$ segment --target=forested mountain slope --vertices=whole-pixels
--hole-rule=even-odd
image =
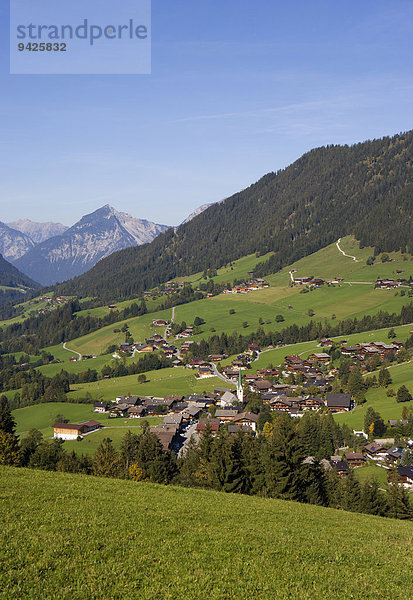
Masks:
[[[22,297],[22,289],[37,289],[41,286],[25,275],[3,258],[0,253],[0,304],[10,301],[19,301]]]
[[[171,229],[157,237],[152,243],[120,251],[101,261],[87,273],[61,285],[58,289],[61,293],[73,293],[111,299],[131,296],[176,276],[187,275],[211,267],[218,267],[247,254],[274,252],[271,258],[255,270],[262,275],[275,272],[283,266],[326,246],[344,235],[354,234],[363,246],[373,246],[377,251],[412,250],[413,228],[413,131],[407,133],[348,146],[331,146],[314,149],[280,172],[267,174],[256,183],[220,203],[215,204],[176,230]]]

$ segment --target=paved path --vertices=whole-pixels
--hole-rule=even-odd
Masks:
[[[295,279],[294,281],[294,276],[292,271],[289,271],[289,273],[292,283],[294,283]]]
[[[64,342],[63,345],[63,349],[64,349],[72,353],[76,354],[79,358],[80,361],[82,359],[82,355],[78,352],[68,348],[66,345],[66,342]]]
[[[341,248],[339,244],[340,244],[341,240],[341,238],[339,238],[339,239],[336,243],[336,245],[339,251],[346,257],[352,258],[354,262],[359,262],[355,256],[349,255],[344,252]]]
[[[219,372],[215,364],[211,362],[210,364],[213,370],[215,376],[219,378],[227,383],[230,383],[231,385],[235,385],[233,381],[229,379],[227,379],[224,375]]]

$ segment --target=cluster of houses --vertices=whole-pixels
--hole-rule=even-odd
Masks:
[[[401,484],[408,489],[413,490],[413,467],[400,465],[400,460],[404,451],[396,446],[392,445],[385,447],[379,439],[366,445],[361,452],[345,452],[342,457],[338,455],[330,457],[330,460],[322,459],[319,463],[328,471],[334,470],[341,478],[347,476],[351,468],[356,468],[365,466],[370,459],[378,465],[388,470],[396,468]],[[312,456],[305,460],[311,463]],[[413,440],[409,443],[413,446]],[[388,440],[391,442],[395,440]]]
[[[148,298],[150,297],[175,293],[185,287],[185,282],[181,282],[167,281],[164,287],[160,288],[156,288],[151,291],[147,291],[143,292],[143,296]]]
[[[151,431],[157,435],[164,447],[178,451],[183,442],[182,435],[188,425],[194,425],[194,433],[200,434],[208,425],[211,429],[212,433],[216,433],[220,424],[226,424],[229,432],[234,433],[241,429],[255,434],[257,430],[258,416],[252,413],[242,411],[239,405],[238,397],[227,388],[216,388],[213,393],[181,395],[168,395],[163,398],[129,395],[116,397],[115,402],[109,403],[96,402],[93,409],[97,413],[107,413],[109,417],[138,418],[149,416],[164,416],[161,424],[151,428]],[[214,418],[209,418],[212,406],[215,412]],[[77,435],[73,437],[63,439],[77,439]]]
[[[40,298],[40,301],[44,301],[47,302],[46,307],[38,309],[38,314],[45,314],[60,307],[61,306],[70,302],[72,298],[62,296],[52,297],[47,295]]]
[[[384,468],[389,470],[390,476],[390,469],[396,468],[400,482],[407,490],[413,490],[413,467],[399,465],[402,449],[395,446],[388,448],[381,447],[377,442],[372,442],[364,447],[363,452],[346,452],[342,455],[335,455],[330,457],[330,459],[320,459],[320,465],[327,471],[333,471],[340,477],[345,477],[349,474],[351,469],[365,466],[368,460],[374,460]],[[311,464],[315,462],[315,457],[309,457],[303,462]]]
[[[384,279],[378,278],[376,281],[376,287],[378,287],[382,289],[392,289],[409,284],[407,280],[403,278],[394,279],[388,278],[390,279]]]
[[[339,284],[345,279],[342,277],[336,277],[328,281],[318,277],[308,276],[303,277],[293,277],[293,283],[301,285],[307,285],[310,287],[319,287],[325,285]]]
[[[164,354],[167,358],[171,358],[177,354],[177,346],[170,344],[159,334],[153,334],[153,335],[145,339],[145,342],[135,342],[131,344],[127,343],[121,343],[119,347],[121,353],[132,353],[136,352],[140,353],[153,352],[157,350],[162,350]]]
[[[232,288],[228,289],[227,288],[223,290],[223,294],[237,294],[246,293],[270,287],[268,283],[264,279],[258,278],[252,278],[245,282],[233,286]]]

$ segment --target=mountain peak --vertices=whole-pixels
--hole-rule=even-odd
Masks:
[[[128,214],[119,212],[107,203],[93,212],[83,216],[79,221],[59,235],[37,245],[18,260],[18,267],[34,279],[46,284],[62,281],[83,273],[101,259],[119,250],[150,242],[160,233],[164,231],[169,227],[134,218]]]

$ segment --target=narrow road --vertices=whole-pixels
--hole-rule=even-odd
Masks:
[[[66,343],[65,341],[63,344],[63,349],[64,349],[72,353],[77,355],[79,358],[80,361],[82,359],[82,355],[78,352],[71,349],[67,348]]]
[[[210,366],[211,364],[215,376],[219,378],[225,382],[231,384],[231,385],[235,385],[234,382],[227,378],[219,372],[215,364],[214,363],[210,363]]]
[[[341,248],[339,244],[340,244],[341,240],[341,238],[339,238],[339,239],[336,243],[337,249],[346,257],[352,258],[354,262],[359,262],[355,256],[349,255],[344,252]]]
[[[289,274],[292,282],[293,284],[295,280],[294,279],[293,272],[291,271],[289,271]]]

